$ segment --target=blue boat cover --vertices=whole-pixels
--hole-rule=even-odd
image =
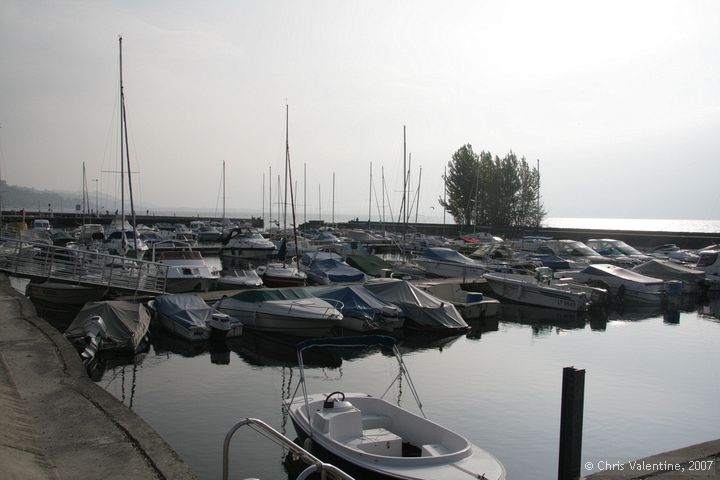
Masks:
[[[331,283],[361,282],[365,280],[365,274],[361,271],[351,266],[346,263],[332,258],[320,260],[316,259],[307,267],[308,271],[322,277],[326,277]]]
[[[380,298],[365,288],[361,285],[348,285],[344,286],[339,286],[317,287],[311,290],[315,296],[331,303],[332,304],[336,301],[342,302],[343,306],[339,311],[345,316],[368,319],[373,319],[376,315],[397,316],[403,316],[402,310],[397,306]]]
[[[154,307],[157,312],[186,327],[198,326],[201,327],[206,327],[206,320],[209,319],[216,310],[206,304],[204,300],[195,294],[189,293],[184,294],[162,295],[155,298]]]

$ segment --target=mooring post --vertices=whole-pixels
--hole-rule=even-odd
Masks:
[[[578,370],[573,367],[565,367],[563,373],[560,431],[559,452],[558,480],[576,480],[581,478],[582,426],[583,422],[583,413],[585,370]]]

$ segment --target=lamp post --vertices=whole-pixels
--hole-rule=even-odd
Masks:
[[[94,182],[96,187],[95,189],[96,191],[96,209],[95,207],[96,216],[100,217],[99,216],[98,203],[98,187],[99,179],[92,179],[92,182]]]

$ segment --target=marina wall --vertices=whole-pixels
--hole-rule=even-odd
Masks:
[[[451,238],[464,234],[476,232],[485,232],[507,239],[516,239],[526,235],[536,235],[564,239],[572,239],[584,242],[591,238],[611,238],[623,241],[639,249],[650,249],[661,244],[672,243],[681,248],[696,249],[720,242],[720,232],[710,233],[653,231],[554,228],[535,228],[519,229],[493,228],[481,226],[428,223],[411,223],[407,224],[358,221],[334,224],[339,228],[354,228],[391,231],[397,233],[415,233],[429,235],[443,235]],[[160,223],[182,223],[187,225],[194,220],[220,221],[218,218],[186,216],[136,215],[137,223],[149,225]],[[82,224],[82,214],[64,214],[54,214],[51,218],[47,215],[25,215],[25,222],[29,225],[34,218],[49,218],[55,228],[72,228]],[[87,216],[86,222],[108,225],[115,215]],[[258,217],[230,220],[250,223],[257,228],[263,228],[263,219]],[[4,222],[23,221],[22,217],[15,212],[4,212],[3,216]],[[327,222],[312,221],[307,223],[308,227],[329,226]]]

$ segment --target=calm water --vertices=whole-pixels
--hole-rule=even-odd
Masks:
[[[543,226],[554,228],[579,228],[611,230],[621,230],[677,232],[714,233],[720,233],[720,220],[641,219],[613,218],[572,218],[550,217],[544,220]]]
[[[400,344],[428,417],[461,433],[494,454],[505,464],[510,479],[556,478],[562,369],[567,366],[586,369],[583,461],[625,461],[719,437],[720,415],[716,402],[720,395],[717,346],[720,342],[720,298],[696,304],[690,299],[684,311],[632,310],[591,318],[530,307],[506,306],[498,319],[474,324],[472,334],[443,339],[405,338]],[[236,421],[249,416],[259,418],[295,439],[293,427],[281,409],[281,399],[294,391],[298,377],[293,341],[249,334],[221,345],[194,346],[161,333],[155,335],[150,351],[134,365],[109,367],[97,382],[150,423],[204,480],[222,476],[222,445],[226,432]],[[396,361],[379,351],[352,352],[316,352],[308,373],[310,391],[361,391],[381,395],[397,373]],[[234,478],[256,477],[266,479],[289,478],[283,463],[284,450],[250,429],[241,429],[234,438],[231,456]],[[409,409],[415,404],[409,391],[401,385],[386,396]]]

